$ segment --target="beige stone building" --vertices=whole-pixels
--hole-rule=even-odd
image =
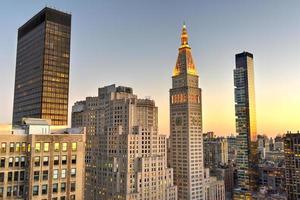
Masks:
[[[165,135],[158,134],[158,110],[153,100],[147,99],[139,99],[133,92],[131,88],[112,85],[98,89],[98,97],[88,97],[85,102],[77,103],[73,106],[73,111],[72,115],[78,119],[72,119],[72,127],[87,127],[86,185],[85,192],[85,199],[106,200],[116,199],[131,200],[177,200],[177,188],[173,184],[173,169],[167,167],[167,160],[166,156],[167,152]],[[76,120],[82,118],[82,121]]]
[[[82,128],[72,129],[54,126],[50,126],[50,121],[45,120],[28,118],[24,120],[24,125],[19,128],[12,128],[9,126],[1,126],[0,131],[0,143],[1,147],[0,154],[0,199],[10,199],[43,200],[49,199],[54,200],[67,200],[83,199],[84,175],[85,133],[85,129]]]
[[[224,181],[222,180],[217,179],[217,177],[211,176],[210,177],[209,169],[207,168],[205,169],[204,178],[204,184],[205,196],[205,200],[225,200],[225,188]]]

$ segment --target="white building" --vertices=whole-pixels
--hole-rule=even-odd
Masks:
[[[91,97],[87,98],[85,104],[87,109],[81,113],[85,116],[81,124],[76,123],[76,126],[88,126],[87,138],[88,142],[86,163],[87,161],[85,199],[93,200],[104,199],[142,200],[152,199],[163,200],[177,200],[177,188],[173,184],[173,170],[167,167],[167,148],[165,135],[158,134],[158,110],[153,100],[145,99],[139,99],[133,93],[131,88],[112,85],[98,89],[98,97]]]

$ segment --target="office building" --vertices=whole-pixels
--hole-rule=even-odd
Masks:
[[[25,118],[21,128],[12,128],[8,126],[0,128],[0,141],[1,145],[0,156],[0,199],[9,199],[44,200],[48,199],[57,200],[68,200],[83,199],[84,176],[85,134],[85,129],[81,128],[73,129],[54,126],[50,126],[50,120],[37,119],[29,118]]]
[[[177,200],[177,188],[173,184],[173,170],[167,167],[167,147],[165,135],[158,134],[158,110],[153,100],[147,99],[140,99],[133,93],[132,88],[120,86],[111,85],[99,89],[97,97],[87,97],[85,102],[77,103],[73,106],[73,112],[72,117],[77,118],[80,112],[84,119],[81,124],[79,121],[71,125],[76,126],[87,126],[86,184],[85,191],[85,199],[96,200],[100,199],[143,200],[150,199],[173,200]],[[81,107],[82,104],[86,106]]]
[[[199,76],[198,78],[196,67],[192,57],[191,49],[188,42],[188,36],[186,26],[184,25],[182,30],[181,39],[181,46],[180,46],[177,60],[172,77],[172,89],[170,89],[170,130],[171,154],[170,162],[174,172],[174,182],[178,189],[178,199],[183,200],[204,200],[204,191],[203,178],[204,174],[203,153],[202,122],[201,90],[198,83]]]
[[[67,125],[68,115],[68,102],[69,80],[70,52],[71,16],[72,15],[46,7],[28,21],[18,29],[17,53],[16,60],[15,85],[14,93],[13,116],[13,125],[20,125],[24,117],[40,118],[45,119],[51,119],[53,125]]]
[[[298,131],[297,133],[287,132],[284,137],[284,155],[285,169],[286,187],[287,197],[289,200],[293,200],[300,199],[300,169],[299,171],[300,165],[300,132]]]
[[[237,139],[236,137],[237,151],[237,156],[236,163],[237,167],[238,183],[238,187],[236,192],[239,193],[236,197],[244,198],[242,193],[245,193],[245,196],[251,196],[251,193],[256,191],[258,187],[258,175],[257,171],[258,159],[257,147],[256,128],[255,96],[254,87],[254,78],[253,55],[247,52],[243,52],[235,56],[236,62],[236,67],[234,71],[234,84],[235,88],[234,92],[235,96],[235,105],[236,125]]]
[[[233,135],[229,136],[227,136],[228,149],[228,163],[235,163],[236,161],[237,152],[236,137]]]

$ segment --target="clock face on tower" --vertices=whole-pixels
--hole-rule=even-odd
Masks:
[[[181,126],[182,124],[182,118],[180,117],[176,117],[175,122],[176,126]]]

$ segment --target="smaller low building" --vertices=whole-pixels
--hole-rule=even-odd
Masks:
[[[207,167],[204,172],[204,184],[205,196],[205,200],[225,200],[225,195],[226,197],[225,190],[224,180],[220,180],[216,177],[212,176],[210,176],[209,170]]]
[[[28,118],[23,120],[23,125],[18,127],[4,126],[0,126],[0,199],[25,199],[29,200],[33,199],[37,200],[50,199],[70,200],[83,199],[84,178],[85,168],[84,160],[85,150],[85,128],[69,128],[58,126],[51,126],[50,120]]]

